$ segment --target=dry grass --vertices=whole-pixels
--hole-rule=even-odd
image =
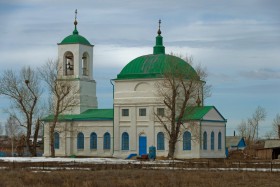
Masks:
[[[9,170],[5,171],[3,169],[0,173],[0,186],[6,187],[36,186],[40,187],[55,186],[73,187],[78,186],[105,186],[128,187],[139,186],[144,187],[152,186],[156,187],[165,186],[205,186],[209,187],[214,186],[224,186],[228,187],[233,186],[278,186],[280,182],[279,173],[247,172],[218,172],[196,171],[191,172],[187,171],[157,170],[111,170],[89,171],[63,171],[41,172],[35,172],[23,170]]]

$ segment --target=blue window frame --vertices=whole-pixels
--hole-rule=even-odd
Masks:
[[[218,134],[218,150],[221,150],[222,148],[221,143],[222,145],[222,135],[220,131]]]
[[[94,132],[92,132],[90,136],[90,149],[97,149],[97,134]]]
[[[79,132],[77,136],[77,149],[84,149],[84,134],[81,132]]]
[[[59,133],[58,132],[54,132],[54,149],[59,149],[59,142],[60,144],[59,140],[60,142],[59,137]]]
[[[124,132],[122,135],[122,150],[129,150],[129,136],[127,132]]]
[[[164,133],[163,132],[159,132],[157,135],[157,150],[165,150],[164,139]]]
[[[207,133],[206,130],[203,134],[203,150],[207,150]]]
[[[183,150],[191,150],[191,133],[189,131],[185,131],[187,132],[184,132],[183,137]]]
[[[211,135],[211,150],[214,150],[214,146],[215,142],[214,132],[212,130]]]
[[[107,131],[104,135],[103,140],[104,140],[103,145],[103,149],[110,149],[110,135]]]

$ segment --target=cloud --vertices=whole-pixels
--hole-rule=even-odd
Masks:
[[[261,80],[276,79],[280,79],[280,69],[276,70],[278,69],[263,68],[265,69],[261,69],[249,71],[243,71],[239,73],[241,76],[251,79]]]

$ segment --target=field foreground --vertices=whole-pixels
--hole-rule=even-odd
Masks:
[[[189,160],[185,161],[175,160],[165,160],[147,161],[127,160],[111,158],[25,158],[11,158],[8,157],[0,159],[0,187],[29,186],[43,187],[48,186],[74,186],[108,186],[112,187],[139,186],[143,187],[148,186],[202,186],[221,186],[225,187],[236,186],[280,186],[280,176],[279,178],[280,165],[280,161],[260,161],[216,160]]]
[[[40,187],[55,186],[62,186],[66,187],[71,186],[111,186],[121,187],[142,186],[140,187],[153,186],[155,187],[164,186],[224,186],[228,187],[233,186],[265,186],[270,187],[275,186],[279,186],[280,182],[279,173],[257,172],[243,172],[229,171],[225,172],[219,171],[188,171],[166,170],[110,170],[88,171],[54,171],[42,172],[10,170],[8,171],[0,171],[0,187],[21,186],[36,186]]]

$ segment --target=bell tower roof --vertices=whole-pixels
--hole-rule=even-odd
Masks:
[[[64,38],[60,44],[59,42],[59,45],[68,44],[77,44],[90,45],[92,46],[88,40],[84,37],[80,35],[79,34],[78,30],[77,29],[77,23],[78,25],[77,18],[77,10],[76,8],[75,14],[74,29],[72,35],[70,35]]]

